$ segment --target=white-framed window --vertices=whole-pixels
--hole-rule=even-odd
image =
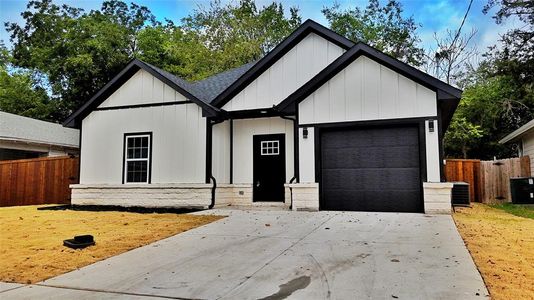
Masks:
[[[279,142],[278,140],[275,140],[271,141],[261,141],[261,155],[279,155]]]
[[[124,143],[124,176],[123,183],[150,183],[151,147],[151,143],[152,133],[131,133],[129,134],[125,134]]]

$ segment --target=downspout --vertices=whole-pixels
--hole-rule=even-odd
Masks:
[[[206,174],[206,178],[208,182],[213,182],[211,194],[211,202],[207,209],[212,209],[215,204],[215,196],[217,185],[216,180],[212,173],[212,153],[213,149],[212,140],[213,133],[212,135],[213,125],[215,125],[224,122],[224,119],[214,120],[210,120],[208,117],[207,124],[207,146],[208,150],[206,153],[206,158],[207,165]]]
[[[295,167],[298,163],[297,158],[296,148],[298,145],[294,145],[294,172],[294,176],[290,179],[289,184],[291,184],[295,181],[297,181],[296,169]],[[296,118],[292,118],[282,115],[279,116],[283,119],[290,120],[293,122],[293,126],[295,129],[296,125]],[[290,194],[290,204],[289,208],[291,211],[292,207],[293,200],[292,193],[292,188],[293,187],[289,186]],[[297,138],[294,137],[294,144],[295,144],[295,140],[298,141],[298,131],[294,130],[294,134],[297,134]]]

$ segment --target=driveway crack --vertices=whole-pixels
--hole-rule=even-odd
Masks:
[[[246,276],[245,280],[244,280],[239,283],[233,288],[227,292],[223,295],[217,298],[218,299],[224,298],[225,297],[246,283],[249,279],[253,277],[274,261],[283,255],[297,244],[299,243],[313,233],[323,226],[326,223],[332,219],[335,215],[336,214],[334,214],[321,223],[308,233],[293,243],[285,249],[279,254],[277,255],[262,266],[257,270],[250,275]]]

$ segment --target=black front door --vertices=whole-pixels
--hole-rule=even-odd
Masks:
[[[271,134],[267,135],[253,135],[253,201],[284,201],[285,165],[285,134]]]

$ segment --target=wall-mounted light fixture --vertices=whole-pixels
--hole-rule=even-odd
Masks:
[[[434,120],[429,120],[429,132],[434,132]]]
[[[303,138],[306,139],[308,138],[308,129],[309,128],[305,127],[303,129]]]

